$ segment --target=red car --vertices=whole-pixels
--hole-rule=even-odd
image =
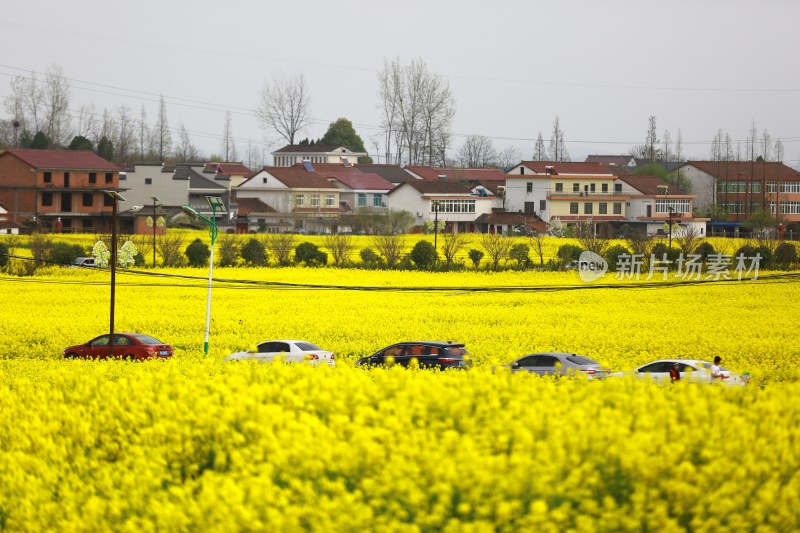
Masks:
[[[140,360],[152,358],[168,358],[173,356],[173,348],[148,335],[137,333],[114,333],[114,339],[113,354],[115,358]],[[64,350],[64,358],[102,359],[106,359],[110,357],[109,335],[105,334],[95,338],[84,344],[69,347]]]

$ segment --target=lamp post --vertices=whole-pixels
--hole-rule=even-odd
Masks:
[[[669,226],[668,231],[669,229],[669,248],[671,248],[672,240],[673,222],[672,224],[674,213],[675,215],[675,210],[672,206],[668,206],[668,213],[669,213],[668,217],[669,223],[668,221]]]
[[[438,249],[437,245],[438,229],[438,215],[439,211],[440,203],[439,201],[433,201],[432,204],[435,216],[434,227],[434,236],[435,268],[439,269],[438,268]]]
[[[204,354],[207,355],[209,350],[210,315],[211,305],[212,284],[213,274],[214,252],[214,245],[218,232],[218,228],[216,222],[216,215],[228,213],[220,197],[205,196],[212,210],[212,214],[210,219],[203,216],[194,207],[187,205],[183,205],[182,208],[185,212],[193,217],[200,218],[209,224],[209,232],[211,239],[211,245],[209,265],[209,272],[206,316],[204,346]]]
[[[151,199],[153,200],[153,223],[152,221],[153,227],[153,266],[155,269],[156,263],[156,229],[157,225],[156,216],[157,211],[156,211],[160,201],[158,197],[152,195]]]
[[[114,321],[115,305],[115,279],[117,259],[117,233],[118,211],[118,203],[126,200],[118,192],[111,190],[106,190],[103,192],[113,200],[112,215],[112,231],[111,254],[110,260],[111,264],[111,277],[110,286],[111,290],[110,297],[110,314],[109,352],[109,356],[113,358]]]

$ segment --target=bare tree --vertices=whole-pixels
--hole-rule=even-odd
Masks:
[[[535,232],[530,238],[531,243],[531,247],[540,259],[540,265],[544,265],[544,260],[543,262],[545,248],[546,232]]]
[[[539,132],[535,145],[534,149],[533,160],[538,161],[545,161],[547,158],[547,152],[544,143],[543,137],[541,132]]]
[[[93,139],[97,138],[97,121],[96,114],[93,103],[88,105],[82,105],[78,110],[75,119],[75,135],[81,136],[89,139]]]
[[[469,237],[464,233],[444,233],[442,236],[442,253],[447,265],[451,265],[454,261],[455,257],[469,242]]]
[[[179,143],[176,145],[175,154],[176,160],[179,162],[187,162],[196,161],[198,157],[198,150],[192,143],[185,125],[181,124]]]
[[[468,135],[464,143],[459,149],[457,153],[457,160],[460,165],[467,168],[483,168],[495,166],[497,158],[497,153],[494,147],[493,142],[489,137],[478,135]]]
[[[774,156],[775,161],[779,162],[783,162],[784,154],[784,149],[782,141],[780,139],[776,139],[774,146]]]
[[[70,102],[70,88],[69,83],[60,66],[54,64],[47,68],[45,74],[44,99],[46,134],[53,145],[58,146],[67,146],[72,136],[71,120],[69,108]]]
[[[126,105],[123,104],[116,108],[116,123],[112,138],[115,148],[115,158],[119,161],[123,161],[127,160],[133,151],[133,147],[135,136],[135,131],[136,125],[130,110]]]
[[[438,76],[429,75],[425,77],[422,98],[422,120],[425,138],[424,144],[427,155],[427,165],[432,166],[442,166],[446,165],[445,154],[449,146],[453,121],[455,114],[455,101],[448,84]]]
[[[291,234],[279,234],[269,234],[265,237],[264,242],[265,248],[275,257],[278,264],[282,266],[289,265],[291,262],[290,258],[291,254],[294,249],[294,236]]]
[[[698,226],[694,225],[685,225],[680,227],[674,235],[675,240],[684,256],[691,255],[703,239],[702,234]]]
[[[669,130],[665,130],[663,137],[663,144],[664,148],[662,153],[664,162],[670,162],[670,157],[673,155],[670,153],[671,137]]]
[[[403,236],[391,234],[393,235],[376,235],[373,239],[374,247],[384,259],[389,268],[394,268],[400,260],[405,246],[405,240]]]
[[[147,115],[144,103],[141,108],[140,116],[139,133],[139,159],[144,161],[146,150],[146,142],[149,136],[147,121]]]
[[[760,147],[762,156],[764,161],[772,161],[772,142],[771,137],[767,130],[764,130],[761,137]]]
[[[222,233],[217,241],[219,248],[219,267],[225,267],[236,266],[242,245],[237,235],[233,233]]]
[[[508,169],[519,163],[521,159],[519,152],[517,148],[510,145],[498,152],[495,164],[498,167],[502,169]]]
[[[338,267],[347,264],[349,258],[355,247],[352,236],[339,233],[326,235],[324,239],[324,246],[330,251],[334,261],[334,265]]]
[[[590,251],[602,256],[608,246],[608,240],[600,237],[598,234],[596,224],[591,218],[579,221],[576,225],[576,237],[583,250]]]
[[[169,128],[165,100],[162,93],[160,100],[158,117],[154,134],[155,146],[160,161],[165,161],[166,157],[171,151],[172,143],[171,133]]]
[[[560,120],[557,115],[553,124],[553,131],[551,136],[548,155],[551,161],[560,162],[565,162],[570,160],[569,155],[566,149],[564,141],[564,133],[560,126]]]
[[[227,111],[226,113],[222,139],[221,144],[221,148],[223,161],[229,162],[232,161],[236,161],[238,158],[235,141],[233,137],[231,124],[232,120],[231,112]]]
[[[681,131],[679,128],[676,138],[675,142],[674,155],[675,161],[683,161],[682,144],[682,136]]]
[[[384,140],[386,163],[393,161],[399,165],[400,157],[397,126],[399,115],[399,92],[402,86],[402,75],[399,60],[390,61],[384,58],[384,68],[378,73],[379,93],[379,107],[382,113],[381,118],[381,124],[384,134]],[[392,157],[392,142],[398,145],[398,152]]]
[[[157,249],[162,258],[162,266],[169,267],[181,266],[185,261],[185,257],[183,253],[184,243],[184,237],[183,232],[169,231],[160,236],[157,242]]]
[[[45,93],[38,83],[36,73],[32,72],[30,77],[18,76],[11,81],[11,96],[6,99],[6,109],[19,124],[22,131],[32,134],[46,129],[45,118]]]
[[[514,242],[511,238],[495,233],[487,233],[481,235],[481,245],[488,256],[494,271],[498,270],[500,262],[507,259]]]
[[[288,77],[281,74],[275,74],[271,83],[265,82],[261,90],[259,104],[256,110],[256,115],[261,124],[265,129],[273,131],[286,140],[288,144],[294,145],[296,134],[310,124],[309,108],[310,104],[310,97],[303,74],[293,77]]]

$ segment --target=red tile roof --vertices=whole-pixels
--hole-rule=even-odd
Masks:
[[[776,162],[741,161],[688,161],[677,170],[679,170],[685,166],[693,166],[706,173],[723,180],[759,180],[763,179],[772,180],[795,180],[800,179],[800,172],[782,163]]]
[[[237,198],[238,210],[238,214],[246,216],[252,213],[273,213],[277,212],[275,209],[257,198]]]
[[[396,186],[375,173],[366,173],[358,171],[351,172],[320,172],[320,174],[326,177],[335,179],[345,185],[349,188],[355,190],[380,190],[389,191]]]
[[[435,181],[427,180],[411,180],[400,184],[392,191],[389,194],[403,187],[411,187],[423,194],[466,194],[471,195],[471,189],[457,181],[439,180]]]
[[[547,167],[552,167],[557,174],[578,175],[582,174],[601,175],[615,175],[606,166],[599,163],[583,162],[557,162],[535,161],[521,161],[522,165],[538,174],[547,174]],[[525,177],[525,174],[513,173],[507,173],[505,177]]]
[[[61,150],[11,149],[0,156],[15,156],[35,169],[55,169],[119,171],[119,167],[113,163],[107,161],[91,151]]]
[[[502,170],[494,168],[438,168],[422,166],[405,165],[407,170],[420,176],[426,180],[442,180],[441,176],[445,176],[444,180],[467,181],[500,181],[504,182],[506,178]]]
[[[685,193],[678,188],[662,179],[657,176],[645,175],[620,175],[619,179],[630,185],[645,195],[662,195],[664,191],[663,187],[667,187],[667,193],[671,195],[685,195]]]
[[[252,174],[252,171],[242,163],[238,162],[217,162],[205,163],[205,168],[216,172],[220,174],[231,175],[244,175],[246,176]]]
[[[339,190],[336,186],[328,181],[325,177],[315,172],[309,172],[301,167],[265,167],[262,169],[270,174],[290,188],[328,189]]]
[[[626,155],[589,155],[584,162],[598,163],[606,165],[621,166],[627,166],[631,160],[635,160],[634,156]]]

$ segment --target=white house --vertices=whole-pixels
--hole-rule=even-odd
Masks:
[[[707,218],[693,218],[693,205],[696,195],[687,194],[656,176],[623,175],[618,177],[614,183],[622,194],[629,197],[628,205],[625,210],[626,216],[626,223],[633,225],[640,225],[648,235],[663,234],[665,225],[671,222],[684,229],[688,228],[694,235],[705,236]]]
[[[359,157],[364,157],[368,155],[366,152],[355,152],[343,146],[327,145],[288,145],[272,153],[274,166],[281,167],[290,167],[296,164],[305,162],[316,163],[343,163],[351,166],[356,164]]]
[[[460,232],[474,232],[478,230],[475,222],[478,217],[492,212],[494,196],[480,196],[473,193],[468,186],[456,181],[433,181],[420,179],[408,181],[400,184],[387,194],[389,207],[394,210],[408,210],[416,216],[415,225],[421,226],[428,221],[433,221],[437,219],[446,223],[445,231]]]

